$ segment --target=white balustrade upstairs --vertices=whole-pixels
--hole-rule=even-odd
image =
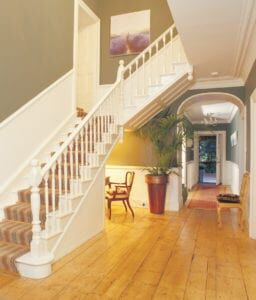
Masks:
[[[161,76],[168,75],[172,75],[177,69],[177,65],[181,63],[188,63],[176,29],[175,25],[173,25],[169,28],[124,68],[123,61],[120,62],[122,77],[124,81],[123,91],[124,93],[124,106],[128,107],[131,106],[138,105],[140,101],[142,101],[151,94],[150,87],[154,88],[154,86],[158,87],[162,85]],[[191,73],[190,75],[188,79],[191,79]]]

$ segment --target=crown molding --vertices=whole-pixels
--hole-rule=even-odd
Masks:
[[[247,57],[249,51],[251,40],[255,39],[255,37],[253,37],[253,33],[256,23],[256,7],[255,0],[247,0],[246,4],[243,8],[243,10],[241,14],[240,25],[240,30],[238,34],[237,45],[237,50],[236,54],[234,67],[233,72],[234,76],[242,76],[242,73],[246,73],[243,71],[244,65],[244,63],[247,58]],[[246,78],[242,79],[246,80]]]
[[[201,89],[220,88],[235,87],[244,86],[244,82],[242,78],[238,78],[228,79],[225,78],[221,79],[221,76],[218,80],[214,80],[209,78],[206,78],[198,79],[194,85],[189,89],[192,90]]]

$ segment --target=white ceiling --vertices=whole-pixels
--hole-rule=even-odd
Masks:
[[[212,80],[229,80],[240,77],[241,73],[238,69],[246,55],[244,49],[248,43],[246,39],[250,39],[251,25],[255,26],[255,13],[256,9],[255,0],[195,0],[191,1],[185,0],[168,0],[169,5],[186,53],[190,63],[194,66],[196,78],[201,81]],[[211,72],[218,72],[218,76],[212,76]]]
[[[184,109],[185,116],[187,116],[191,123],[198,124],[202,123],[211,116],[214,120],[214,123],[230,123],[232,120],[238,109],[238,107],[233,103],[221,100],[207,99],[207,101],[201,97],[197,97],[199,98],[194,100],[192,103],[187,105]]]

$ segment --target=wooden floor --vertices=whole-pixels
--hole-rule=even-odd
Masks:
[[[162,216],[150,215],[146,209],[135,209],[136,217],[134,223],[129,215],[126,216],[122,207],[113,207],[113,221],[107,221],[106,230],[55,264],[52,276],[43,280],[29,280],[2,273],[0,275],[0,299],[94,299],[238,299],[256,299],[256,241],[250,240],[246,233],[241,232],[237,226],[236,213],[223,212],[223,226],[221,230],[217,228],[215,211],[190,209],[185,208],[179,213],[167,213]]]
[[[188,207],[188,208],[207,209],[212,209],[216,210],[217,206],[217,202],[216,199],[217,195],[221,193],[229,193],[231,192],[229,187],[227,186],[222,185],[204,184],[198,184],[193,187],[193,188],[189,193],[187,202],[186,203]]]

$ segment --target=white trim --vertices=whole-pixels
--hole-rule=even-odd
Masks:
[[[178,114],[181,113],[183,107],[187,105],[186,104],[193,101],[194,99],[195,98],[199,96],[209,95],[213,95],[216,100],[217,96],[220,100],[221,97],[226,97],[224,101],[228,101],[236,105],[240,110],[240,112],[243,112],[245,107],[245,106],[241,99],[233,94],[221,92],[205,92],[203,93],[198,93],[187,98],[179,105],[177,112]]]
[[[241,71],[243,67],[248,51],[250,42],[253,37],[252,36],[256,20],[255,0],[247,0],[245,5],[243,7],[243,11],[241,15],[240,24],[239,29],[240,27],[240,31],[238,35],[238,43],[236,56],[233,73],[235,75],[241,75]]]
[[[218,88],[237,87],[244,86],[245,83],[244,82],[242,78],[225,79],[220,77],[218,80],[209,78],[202,79],[198,79],[194,85],[190,88],[190,90],[203,89]]]
[[[216,143],[217,141],[217,136],[221,135],[223,140],[222,147],[221,151],[220,149],[221,155],[221,164],[220,169],[221,167],[220,176],[220,181],[221,183],[225,182],[225,174],[226,156],[226,140],[227,142],[226,135],[226,131],[195,131],[194,134],[194,143],[195,145],[196,141],[199,142],[198,137],[201,136],[216,136]],[[196,158],[196,153],[194,153],[194,159],[195,163],[199,163],[199,159]],[[196,166],[196,168],[199,168],[199,166]],[[217,143],[216,146],[217,148]],[[217,182],[217,177],[216,179]],[[217,174],[215,175],[217,176]]]
[[[250,168],[251,178],[250,191],[250,195],[249,216],[249,234],[251,238],[256,239],[256,128],[256,117],[255,119],[256,111],[256,89],[255,89],[251,96],[250,100],[251,108],[251,134],[250,138],[251,142],[251,151]]]
[[[72,97],[73,109],[76,109],[77,103],[76,97],[77,79],[77,70],[78,52],[78,48],[79,16],[79,9],[82,9],[88,16],[94,20],[97,26],[97,37],[98,45],[95,50],[97,53],[98,60],[97,65],[97,76],[96,88],[99,84],[100,70],[100,20],[94,12],[81,0],[75,0],[74,3],[74,23],[73,44],[73,67],[74,71],[73,80],[73,88]]]
[[[0,123],[0,130],[11,122],[15,119],[25,111],[29,109],[32,106],[41,98],[48,93],[63,81],[73,73],[75,71],[72,69],[69,71],[41,92],[15,112],[6,119]]]
[[[228,119],[228,123],[231,123],[233,120],[238,110],[238,106],[234,106],[229,120]]]

